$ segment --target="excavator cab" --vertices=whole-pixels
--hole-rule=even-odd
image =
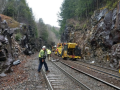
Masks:
[[[64,44],[62,51],[62,58],[65,59],[70,58],[75,60],[76,59],[80,59],[81,57],[81,50],[77,45],[76,43],[66,43],[68,44]]]
[[[62,58],[65,59],[69,58],[68,57],[68,45],[66,44],[65,43],[62,49],[62,53],[60,54],[62,54]]]

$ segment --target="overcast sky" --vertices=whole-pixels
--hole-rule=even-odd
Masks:
[[[60,13],[60,8],[63,1],[64,0],[26,0],[30,8],[32,8],[34,16],[35,16],[36,21],[38,21],[40,17],[41,18],[42,18],[45,24],[49,24],[53,26],[59,26],[57,20],[58,20],[58,16],[57,15],[59,11]]]

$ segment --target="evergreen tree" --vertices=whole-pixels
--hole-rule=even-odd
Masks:
[[[24,23],[31,26],[33,29],[33,31],[36,37],[38,37],[36,24],[34,18],[33,13],[31,8],[29,8],[28,3],[27,5],[26,0],[8,0],[7,3],[7,4],[3,12],[3,14],[9,16],[13,18],[17,21],[23,23]]]
[[[60,33],[61,35],[64,30],[66,26],[66,20],[71,19],[71,18],[76,19],[80,21],[84,19],[87,19],[88,18],[93,14],[94,10],[98,9],[104,4],[106,4],[107,8],[108,8],[112,9],[111,8],[116,6],[117,4],[116,2],[119,0],[64,0],[64,1],[61,8],[61,13],[59,13],[59,15],[60,19],[58,20],[60,25]]]

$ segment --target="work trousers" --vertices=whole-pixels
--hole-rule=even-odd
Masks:
[[[45,70],[48,71],[48,67],[46,62],[44,58],[44,62],[42,62],[42,58],[39,58],[39,62],[38,71],[39,73],[41,69],[43,64],[44,64]]]
[[[49,54],[47,54],[47,59],[50,60],[51,55]]]

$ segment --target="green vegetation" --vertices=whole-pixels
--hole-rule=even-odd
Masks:
[[[48,47],[50,47],[55,44],[56,41],[58,41],[59,35],[59,28],[57,27],[52,26],[48,24],[45,24],[43,20],[42,19],[41,17],[39,20],[40,21],[35,24],[37,24],[38,32],[38,36],[42,38],[44,44]]]
[[[72,18],[79,21],[82,21],[88,18],[90,18],[94,11],[95,10],[100,8],[104,5],[105,7],[103,8],[108,8],[112,10],[114,8],[117,6],[117,1],[119,0],[64,0],[64,1],[61,8],[61,13],[59,13],[59,15],[60,19],[58,20],[60,25],[60,34],[63,32],[67,24],[66,20],[67,22],[67,20]],[[83,27],[85,27],[84,25]]]
[[[54,26],[53,25],[52,30],[55,34],[58,39],[60,38],[59,32],[56,30]]]
[[[116,1],[117,2],[113,3],[112,7],[115,8],[116,7],[118,2]]]
[[[17,33],[15,36],[16,41],[20,41],[20,40],[22,36],[20,33]]]
[[[37,22],[38,33],[39,35],[43,40],[47,42],[48,38],[48,35],[47,28],[42,19],[43,18],[40,18],[38,24]]]
[[[58,40],[56,40],[56,36],[58,39],[59,37],[59,28],[50,26],[50,28],[47,27],[47,24],[46,26],[41,18],[40,18],[38,22],[35,22],[35,21],[31,7],[30,9],[28,5],[26,2],[26,0],[6,0],[7,3],[4,10],[2,14],[6,15],[6,17],[7,15],[9,19],[8,19],[10,22],[9,21],[10,25],[9,26],[11,25],[11,28],[14,28],[19,27],[19,23],[17,22],[24,23],[25,23],[25,26],[23,26],[23,30],[28,30],[28,29],[30,30],[30,34],[35,37],[29,38],[31,39],[35,40],[34,39],[42,38],[43,42],[42,43],[46,44],[50,44]],[[21,35],[19,30],[17,30],[17,34],[16,34],[15,38],[18,42],[21,39],[22,35]],[[10,18],[13,18],[12,21],[11,20]],[[11,23],[12,22],[15,21],[13,22],[15,23]],[[52,39],[54,39],[55,37],[55,40]],[[54,34],[55,32],[55,36]]]
[[[84,30],[86,27],[86,22],[83,26]]]
[[[106,4],[105,8],[107,8],[111,10],[112,10],[117,6],[118,0],[106,0]]]
[[[79,24],[77,23],[75,27],[75,29],[78,29],[79,28]]]
[[[26,4],[26,0],[7,0],[7,4],[3,12],[3,14],[11,17],[14,19],[19,22],[24,23],[31,26],[36,37],[37,38],[38,37],[37,33],[37,29],[36,25],[32,11],[31,7],[30,9],[27,3]]]

